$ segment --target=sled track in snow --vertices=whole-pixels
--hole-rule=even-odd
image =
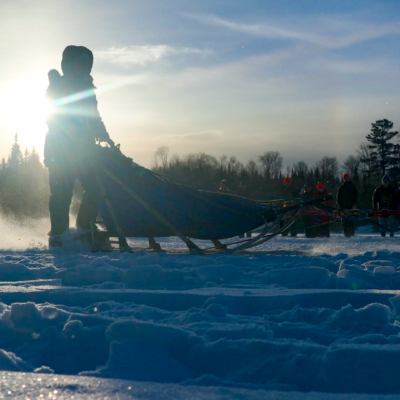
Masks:
[[[9,391],[17,398],[55,392],[91,398],[100,392],[111,397],[118,391],[120,398],[155,398],[160,391],[168,398],[186,398],[189,389],[198,398],[263,398],[337,398],[338,393],[367,393],[379,395],[400,392],[398,377],[400,361],[400,303],[396,296],[400,293],[400,253],[384,250],[347,254],[319,254],[303,244],[302,239],[279,238],[275,247],[261,253],[198,255],[154,253],[115,253],[105,254],[30,251],[20,253],[0,252],[0,369],[7,370],[0,382],[0,392]],[[369,245],[364,237],[351,241],[351,249]],[[327,242],[315,240],[314,246],[322,246]],[[298,392],[324,392],[313,396]],[[37,375],[52,371],[54,375]],[[21,374],[7,375],[13,371]]]

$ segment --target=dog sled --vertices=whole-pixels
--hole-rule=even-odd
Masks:
[[[96,150],[86,166],[94,171],[95,186],[99,200],[101,219],[97,226],[92,227],[90,240],[94,251],[102,249],[106,237],[123,252],[131,250],[126,238],[137,237],[149,237],[149,248],[153,250],[162,250],[154,238],[176,236],[180,238],[192,253],[206,253],[210,251],[236,251],[249,249],[271,239],[289,227],[306,207],[312,206],[333,199],[327,197],[315,200],[305,201],[299,200],[287,202],[264,199],[254,199],[238,195],[205,188],[198,188],[172,180],[140,166],[122,154],[118,147],[106,147],[96,146]],[[255,237],[224,245],[220,240],[235,237],[261,227],[263,228]],[[209,249],[201,249],[192,239],[209,240],[214,245]],[[279,224],[285,214],[285,225],[281,228]]]

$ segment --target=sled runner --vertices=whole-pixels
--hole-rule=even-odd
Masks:
[[[256,200],[233,194],[187,186],[157,174],[138,165],[121,153],[118,147],[113,148],[97,146],[89,165],[95,172],[96,188],[100,204],[100,212],[106,233],[100,234],[118,238],[120,251],[130,251],[126,237],[148,237],[154,249],[158,248],[153,237],[177,236],[185,242],[191,252],[203,252],[191,239],[212,240],[214,248],[224,252],[227,247],[218,240],[235,237],[265,225],[260,234],[250,239],[241,242],[233,249],[243,250],[257,245],[275,236],[288,227],[297,217],[298,212],[307,206],[318,204],[328,199],[326,198],[306,201],[300,201],[295,204],[286,204],[286,207],[275,207],[268,201]],[[283,228],[276,230],[283,215],[289,212],[295,212],[293,218],[289,219]],[[93,230],[94,239],[99,233]]]

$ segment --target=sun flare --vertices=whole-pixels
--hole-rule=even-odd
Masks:
[[[5,83],[0,89],[0,123],[5,126],[11,135],[18,133],[20,139],[20,143],[30,149],[34,146],[40,153],[43,147],[45,136],[47,130],[46,123],[46,118],[51,110],[51,104],[45,100],[45,92],[48,85],[47,75],[41,72],[19,80],[11,80]]]

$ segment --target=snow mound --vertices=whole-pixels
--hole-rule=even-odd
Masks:
[[[126,340],[121,342],[112,342],[110,346],[110,355],[106,365],[93,372],[84,372],[79,375],[104,377],[108,378],[129,379],[137,381],[154,381],[164,383],[177,383],[196,376],[194,372],[176,360],[161,347],[156,344],[138,340]]]
[[[331,242],[324,239],[312,241],[299,236],[296,240],[279,237],[268,254],[248,253],[242,255],[222,254],[203,256],[176,254],[117,253],[99,254],[58,250],[51,252],[32,250],[24,252],[0,252],[0,319],[0,369],[8,370],[130,379],[138,381],[260,389],[273,388],[288,390],[346,393],[400,393],[397,369],[400,361],[400,297],[394,289],[400,289],[400,254],[393,245],[372,247],[370,238],[357,237],[347,241],[333,237]],[[60,279],[64,288],[45,286]],[[175,246],[173,239],[160,239],[171,246]],[[331,249],[322,254],[316,253],[322,249]]]
[[[260,278],[263,283],[270,284],[276,284],[290,288],[313,288],[324,287],[325,282],[330,278],[331,275],[328,269],[317,267],[308,267],[304,268],[295,268],[269,271],[261,275]]]

